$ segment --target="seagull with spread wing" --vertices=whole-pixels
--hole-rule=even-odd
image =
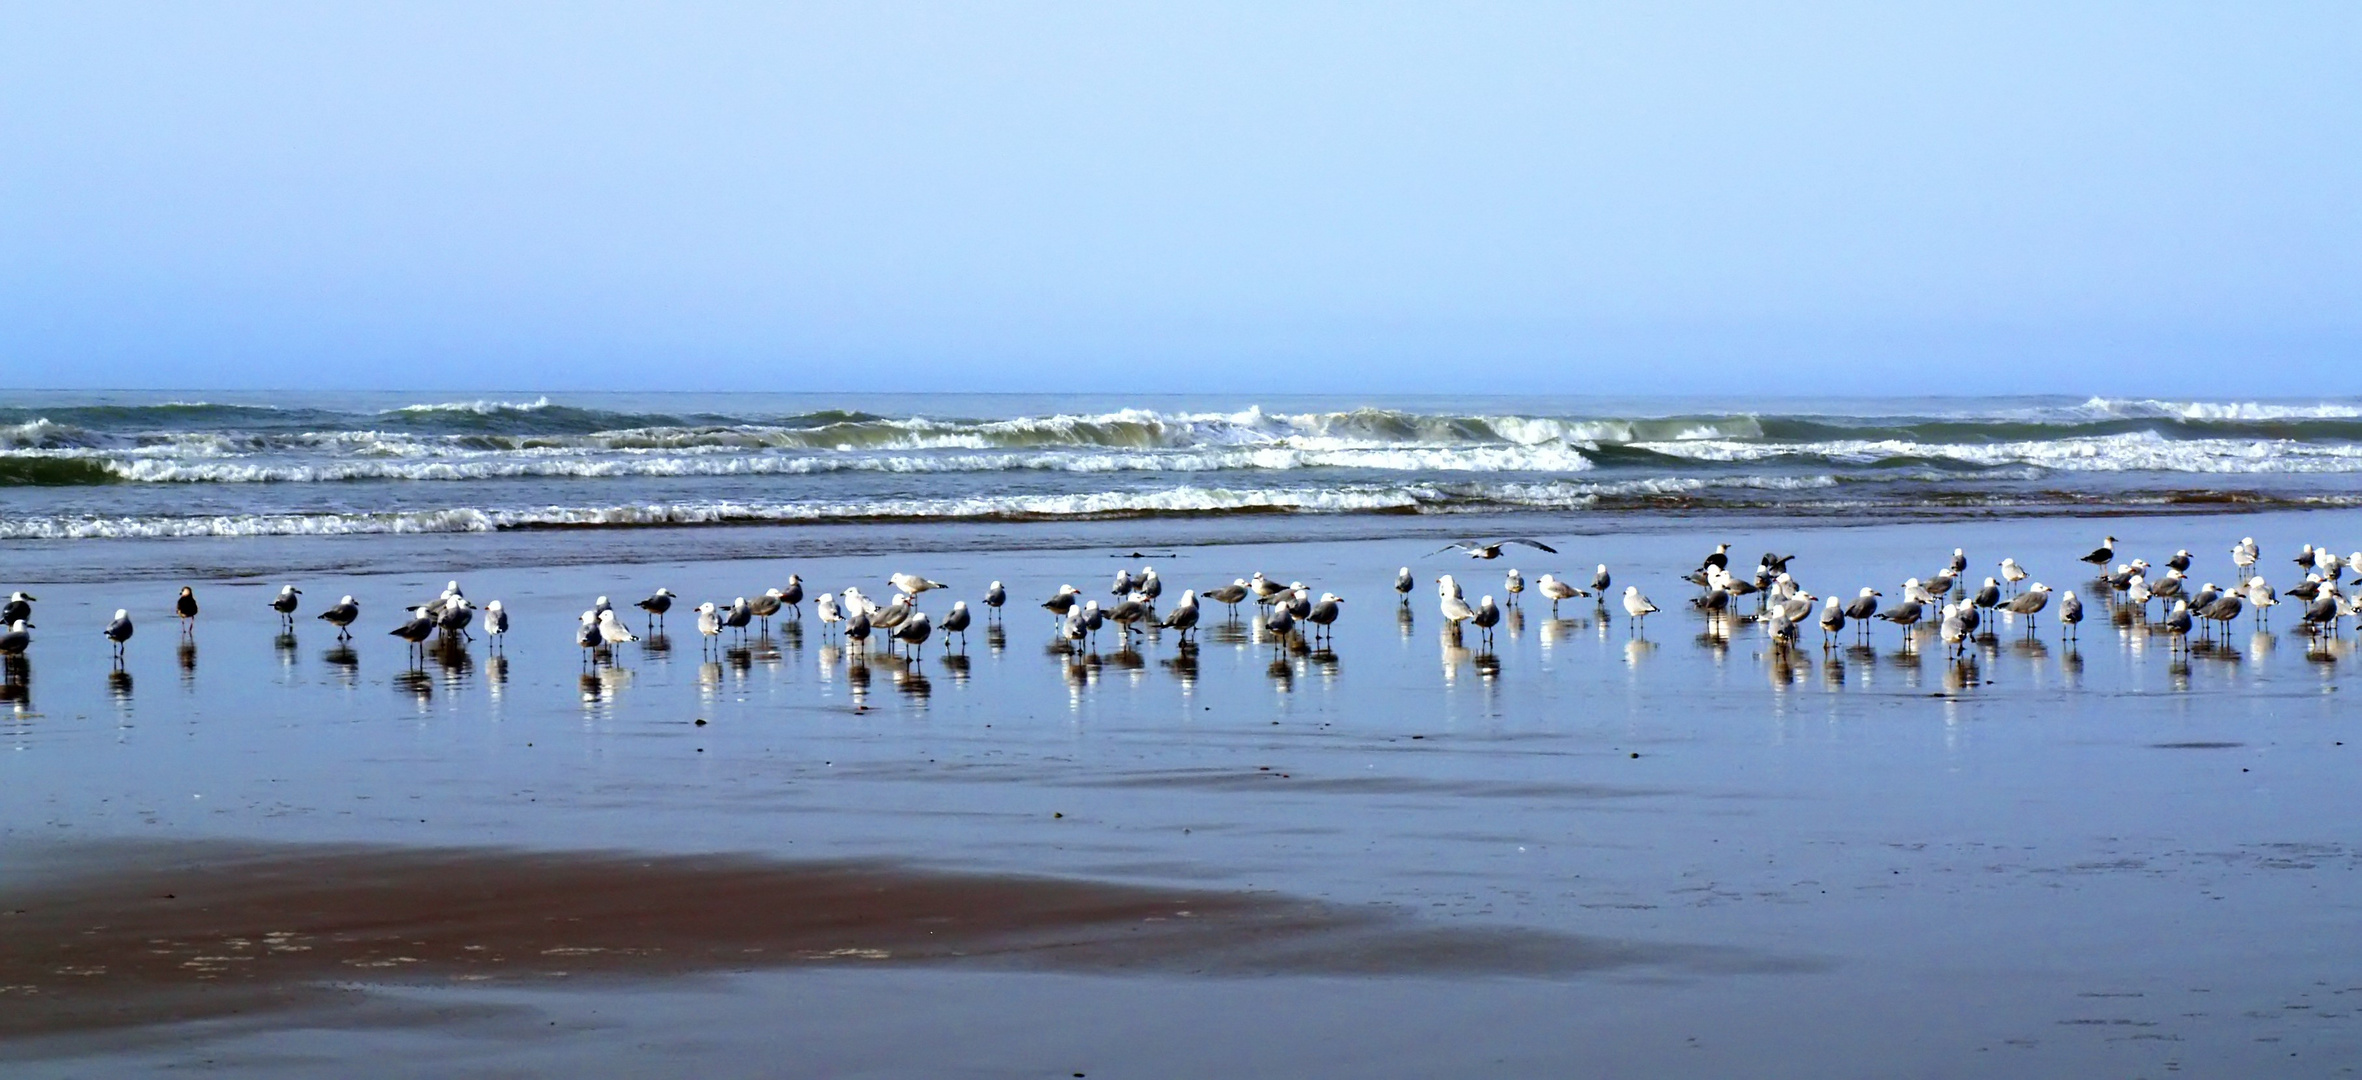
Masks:
[[[1526,545],[1547,553],[1557,554],[1556,549],[1536,540],[1520,538],[1510,538],[1487,543],[1467,541],[1457,542],[1431,553],[1429,556],[1455,550],[1465,551],[1471,558],[1486,560],[1496,559],[1502,556],[1504,546],[1515,544]]]

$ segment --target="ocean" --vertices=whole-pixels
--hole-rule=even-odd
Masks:
[[[19,392],[0,394],[0,540],[466,533],[532,529],[814,523],[1044,522],[1152,518],[1745,511],[1828,518],[2045,514],[2058,512],[2346,507],[2362,502],[2362,398],[2261,402],[2028,397],[1750,401],[1488,397],[1374,398],[907,396],[765,394],[391,394]]]

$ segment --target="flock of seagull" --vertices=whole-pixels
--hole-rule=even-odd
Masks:
[[[1728,543],[1718,545],[1683,579],[1700,590],[1688,603],[1724,633],[1735,624],[1760,624],[1777,648],[1794,649],[1806,623],[1817,622],[1826,651],[1850,628],[1866,643],[1874,619],[1897,626],[1908,649],[1926,626],[1958,657],[1997,611],[2022,618],[2029,639],[2054,592],[2012,557],[1971,588],[1967,556],[1959,547],[1927,578],[1907,578],[1891,606],[1877,586],[1861,586],[1850,599],[1807,591],[1789,569],[1796,556],[1765,553],[1750,574],[1734,573]],[[1068,583],[1040,604],[1069,648],[1095,650],[1102,627],[1113,622],[1126,645],[1151,629],[1172,630],[1186,647],[1208,601],[1225,605],[1234,622],[1243,603],[1257,604],[1256,620],[1276,645],[1323,646],[1342,612],[1343,597],[1258,573],[1206,591],[1185,588],[1169,609],[1159,611],[1165,585],[1153,566],[1116,571],[1105,603]],[[2093,587],[2107,589],[2117,611],[2132,612],[2183,650],[2194,630],[2203,639],[2251,611],[2261,628],[2283,597],[2256,571],[2261,551],[2249,536],[2229,549],[2235,576],[2228,587],[2188,579],[2195,558],[2185,548],[2164,559],[2163,573],[2141,557],[2120,562],[2112,535],[2079,560],[2094,567]],[[892,595],[882,604],[857,586],[810,596],[822,633],[918,657],[932,637],[958,635],[963,650],[973,614],[963,599],[936,619],[918,607],[921,597],[947,586],[918,574],[897,572],[885,578]],[[477,607],[453,579],[435,598],[406,608],[406,618],[388,633],[403,639],[422,662],[430,641],[463,648],[480,628],[498,651],[511,624],[498,599]],[[2362,587],[2348,594],[2347,571],[2362,586],[2362,550],[2343,557],[2308,543],[2293,559],[2305,577],[2284,594],[2303,605],[2300,620],[2310,632],[2332,635],[2362,607]],[[807,594],[801,575],[790,574],[786,584],[753,597],[695,605],[696,629],[709,650],[758,622],[766,633],[773,618],[801,619]],[[603,595],[582,613],[574,636],[587,664],[614,658],[616,647],[643,640]],[[1435,578],[1439,607],[1451,635],[1470,624],[1489,644],[1504,607],[1489,593],[1470,604],[1455,574]],[[18,590],[0,608],[0,658],[21,659],[31,642],[33,596]],[[1552,604],[1592,597],[1605,614],[1613,576],[1599,563],[1586,587],[1542,573],[1531,590]],[[1512,545],[1558,554],[1542,541],[1516,538],[1445,546],[1480,561],[1499,560]],[[644,632],[656,634],[680,597],[661,587],[633,605],[645,614]],[[1642,634],[1646,618],[1661,608],[1629,584],[1619,598],[1631,634]],[[352,595],[315,614],[347,641],[362,609]],[[119,668],[135,627],[128,610],[119,608],[103,631]],[[2060,594],[2055,614],[2063,637],[2074,636],[2085,616],[2084,602],[2072,589]],[[171,608],[185,636],[192,634],[200,609],[192,588],[182,587]],[[293,630],[303,590],[286,584],[268,604]],[[1009,594],[997,579],[980,596],[987,620],[998,621]],[[1507,606],[1518,606],[1529,585],[1514,567],[1502,579]],[[1407,565],[1399,570],[1393,588],[1407,607],[1417,579]],[[2158,621],[2148,623],[2151,603],[2159,604]]]
[[[1689,602],[1716,624],[1760,622],[1778,648],[1794,648],[1806,621],[1817,621],[1826,651],[1850,626],[1866,642],[1873,618],[1902,628],[1904,647],[1910,647],[1920,626],[1932,626],[1953,657],[1961,655],[1996,611],[2024,618],[2026,637],[2035,635],[2038,616],[2049,608],[2052,590],[2012,557],[2000,559],[1996,573],[1972,589],[1967,585],[1967,554],[1958,547],[1930,576],[1903,581],[1900,601],[1882,609],[1883,590],[1865,585],[1848,601],[1838,595],[1818,596],[1800,586],[1788,568],[1795,555],[1764,554],[1750,576],[1732,573],[1728,544],[1720,544],[1684,579],[1703,590]],[[2259,627],[2268,626],[2269,610],[2284,601],[2256,568],[2261,553],[2253,537],[2244,537],[2229,550],[2236,576],[2227,588],[2208,581],[2193,586],[2187,576],[2196,558],[2185,548],[2167,557],[2162,575],[2145,558],[2116,563],[2118,539],[2111,536],[2078,560],[2094,568],[2093,584],[2108,590],[2118,609],[2166,635],[2175,650],[2188,650],[2193,629],[2204,640],[2252,610]],[[2327,548],[2306,544],[2293,560],[2306,577],[2286,593],[2304,605],[2300,620],[2312,634],[2336,635],[2343,619],[2356,616],[2362,597],[2348,596],[2340,582],[2349,569],[2362,581],[2362,550],[2341,558]],[[2084,601],[2071,589],[2061,593],[2056,614],[2063,638],[2074,638],[2085,615]],[[1658,607],[1628,585],[1622,604],[1635,630]],[[1448,575],[1441,581],[1446,618],[1472,618]],[[1483,626],[1482,616],[1494,603],[1487,595],[1473,617]],[[1602,566],[1594,590],[1604,594],[1608,576]],[[1512,570],[1506,586],[1513,596],[1522,586]],[[1755,612],[1744,612],[1743,597],[1756,596]],[[2150,622],[2150,603],[2159,604],[2158,620]]]

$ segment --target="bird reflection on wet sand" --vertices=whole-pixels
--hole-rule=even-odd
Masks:
[[[329,667],[337,682],[348,689],[357,685],[359,676],[359,657],[357,651],[348,644],[340,643],[322,652],[322,659]]]

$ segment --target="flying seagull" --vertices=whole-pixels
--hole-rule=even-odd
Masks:
[[[1523,544],[1547,553],[1556,554],[1558,550],[1536,540],[1517,538],[1509,538],[1486,544],[1468,541],[1457,542],[1440,549],[1430,555],[1456,550],[1464,551],[1472,558],[1484,560],[1498,559],[1506,545]]]

